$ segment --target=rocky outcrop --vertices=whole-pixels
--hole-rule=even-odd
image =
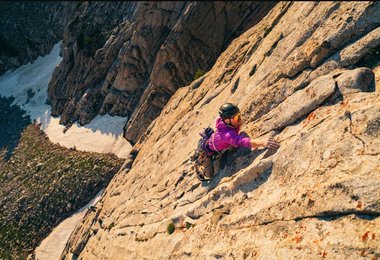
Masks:
[[[275,3],[241,2],[237,3],[223,2],[157,2],[94,3],[89,2],[81,5],[81,9],[68,26],[63,41],[63,61],[56,70],[49,86],[49,101],[52,106],[52,115],[62,115],[61,124],[70,124],[76,121],[83,125],[88,123],[98,114],[105,114],[125,116],[130,118],[125,130],[125,137],[133,143],[142,135],[153,119],[157,117],[166,103],[179,87],[187,85],[194,79],[195,74],[200,75],[211,68],[218,56],[231,40],[245,31],[261,19]]]
[[[64,26],[71,17],[80,3],[60,2],[0,2],[0,9],[1,24],[0,31],[0,75],[9,70],[13,70],[20,66],[29,62],[33,62],[38,56],[43,56],[49,53],[55,44],[63,38]]]
[[[78,256],[84,259],[158,259],[250,258],[257,259],[290,259],[330,258],[355,259],[362,257],[373,259],[380,258],[380,206],[379,202],[380,138],[379,67],[371,61],[380,61],[376,53],[379,47],[380,4],[376,2],[280,2],[259,23],[232,42],[209,72],[188,86],[177,90],[160,115],[156,118],[136,145],[140,149],[128,173],[121,171],[110,183],[95,212],[90,212],[72,235],[63,255],[65,259]],[[228,101],[238,104],[245,120],[244,131],[256,139],[274,135],[281,145],[277,151],[261,149],[252,151],[243,148],[224,154],[222,170],[212,181],[200,183],[189,158],[193,153],[202,129],[214,123],[220,105]]]

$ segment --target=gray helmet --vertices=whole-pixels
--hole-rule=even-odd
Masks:
[[[220,116],[223,120],[226,119],[232,118],[233,116],[239,112],[240,112],[239,108],[235,105],[231,103],[224,103],[219,109],[219,114]]]

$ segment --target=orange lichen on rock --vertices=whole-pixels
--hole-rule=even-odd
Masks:
[[[303,128],[312,120],[316,118],[316,115],[314,111],[312,112],[307,116],[306,121],[305,119],[302,123],[302,126]]]
[[[303,237],[301,236],[297,236],[294,238],[292,239],[296,242],[294,243],[300,243],[302,241]]]
[[[315,119],[316,115],[315,112],[310,113],[307,117],[307,121],[311,121],[311,120]]]
[[[368,238],[369,231],[365,232],[365,234],[361,236],[361,240],[365,242]]]
[[[342,106],[340,107],[347,107],[348,106],[348,102],[349,101],[345,100],[343,101],[342,101],[340,105]]]

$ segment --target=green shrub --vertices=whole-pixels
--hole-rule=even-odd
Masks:
[[[81,32],[78,37],[77,43],[78,41],[78,47],[81,49],[85,47],[89,47],[93,42],[93,37],[92,37],[87,34],[83,32]]]
[[[169,225],[168,223],[167,230],[168,234],[172,234],[175,230],[175,226],[174,223],[170,223]]]
[[[199,69],[197,69],[194,76],[194,80],[198,79],[199,78],[205,74],[205,72],[203,70]]]
[[[271,32],[272,28],[268,27],[264,29],[264,38],[266,36]]]
[[[85,46],[86,46],[90,45],[93,41],[93,38],[86,34],[85,34],[83,38],[83,42]]]
[[[111,230],[115,225],[113,221],[109,226],[109,228],[107,229]]]
[[[226,75],[231,75],[233,71],[233,69],[230,69],[226,71]]]
[[[19,51],[14,47],[5,42],[1,37],[0,40],[0,54],[11,57],[15,57],[19,55]]]

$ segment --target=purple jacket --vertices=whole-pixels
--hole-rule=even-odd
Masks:
[[[221,152],[221,151],[226,149],[230,147],[230,146],[239,147],[243,146],[244,147],[251,148],[250,142],[250,138],[239,135],[240,128],[236,129],[233,128],[224,123],[221,118],[217,118],[216,123],[216,130],[209,139],[208,141],[208,145],[210,149]]]

